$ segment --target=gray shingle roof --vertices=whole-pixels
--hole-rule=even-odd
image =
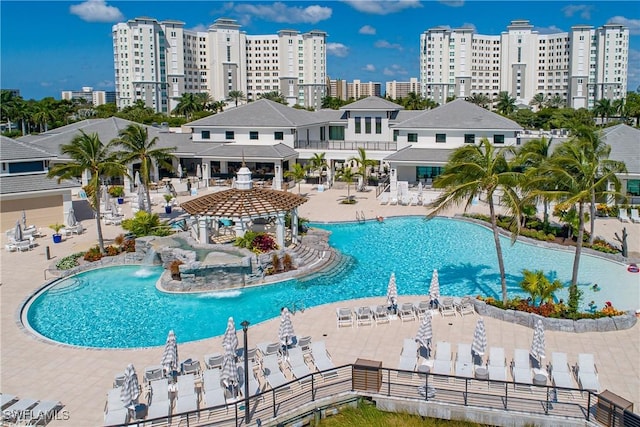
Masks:
[[[228,109],[221,113],[215,114],[186,124],[185,126],[192,127],[222,126],[245,127],[292,127],[314,123],[318,120],[314,114],[306,110],[295,109],[279,103],[266,99],[262,99],[243,105],[236,108]]]
[[[38,191],[57,190],[69,188],[80,187],[81,184],[71,181],[63,181],[59,184],[56,179],[48,179],[45,174],[14,174],[0,177],[0,194],[5,195],[9,194],[26,193]]]
[[[421,148],[414,148],[411,145],[398,151],[384,158],[385,161],[398,162],[425,163],[446,164],[451,154],[453,153],[454,149],[443,149]]]
[[[446,129],[470,129],[468,130],[480,129],[521,130],[523,128],[516,122],[461,99],[458,99],[431,110],[426,110],[414,117],[392,126],[394,128],[410,129],[417,128]]]
[[[223,159],[239,159],[243,157],[247,160],[274,159],[278,159],[297,158],[298,154],[296,150],[282,143],[274,145],[244,145],[233,143],[227,143],[223,144],[219,144],[197,154],[201,156],[212,156]]]
[[[369,96],[367,97],[341,107],[340,110],[364,110],[368,111],[383,110],[385,111],[390,110],[402,110],[405,108],[398,104],[392,102],[383,98],[376,96]]]
[[[607,144],[611,145],[611,152],[609,158],[613,160],[624,161],[627,167],[628,173],[633,174],[640,174],[640,130],[624,124],[621,124],[603,129],[603,138]]]
[[[55,155],[29,143],[23,142],[9,138],[5,136],[0,136],[0,158],[4,161],[23,160],[50,159],[56,156]]]

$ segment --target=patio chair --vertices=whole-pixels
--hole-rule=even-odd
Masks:
[[[580,353],[578,356],[578,364],[574,367],[579,386],[583,390],[589,390],[598,393],[600,389],[600,386],[593,354]]]
[[[223,354],[215,353],[214,354],[210,354],[205,356],[205,365],[207,369],[221,368],[224,358]]]
[[[441,314],[443,317],[453,315],[451,316],[456,316],[457,312],[452,297],[444,297],[439,305],[439,310]]]
[[[250,348],[247,353],[247,356],[250,361],[255,361],[257,353],[257,347],[253,347],[255,348]],[[244,348],[240,348],[237,352],[238,356],[240,360],[244,360],[245,356]]]
[[[418,350],[418,345],[416,341],[414,339],[410,338],[405,338],[403,342],[403,346],[401,351],[401,355],[406,356],[410,356],[414,357],[417,356]]]
[[[473,378],[474,375],[473,370],[473,362],[470,344],[458,344],[455,366],[455,375],[461,377]]]
[[[249,386],[249,397],[253,397],[258,395],[263,391],[257,379],[253,368],[253,364],[249,364],[248,376],[244,372],[244,367],[240,366],[238,369],[240,381],[239,385],[240,389],[244,391],[244,384],[245,378],[248,378]]]
[[[310,345],[311,343],[312,337],[310,336],[305,336],[303,337],[302,337],[298,340],[297,345],[301,350],[303,354],[306,354],[310,353],[311,349]]]
[[[401,355],[399,360],[397,376],[400,377],[409,377],[409,378],[413,377],[413,372],[416,368],[417,358],[416,356],[405,355]],[[410,372],[399,372],[401,371],[412,371]]]
[[[177,392],[175,409],[175,413],[179,414],[188,412],[197,411],[197,396],[195,388],[195,374],[179,375],[178,377],[177,386]]]
[[[342,326],[353,326],[354,322],[353,315],[352,311],[348,308],[336,308],[337,325],[338,329]]]
[[[431,305],[429,301],[421,301],[415,304],[414,305],[414,310],[418,318],[421,319],[427,314],[431,315],[430,314],[430,311]]]
[[[441,341],[437,343],[432,373],[442,375],[451,375],[452,364],[451,347],[450,343]]]
[[[417,206],[418,204],[418,194],[412,194],[411,196],[410,205],[413,206]]]
[[[622,222],[629,222],[629,217],[626,208],[620,208],[619,210],[618,219]]]
[[[32,408],[36,406],[39,400],[28,398],[23,398],[16,401],[12,404],[2,411],[2,419],[10,423],[16,423],[16,424],[25,418],[25,414]],[[4,423],[1,425],[5,425]]]
[[[324,378],[337,375],[337,371],[331,369],[335,367],[326,348],[324,341],[319,341],[311,343],[311,353],[313,362],[316,368],[321,374]]]
[[[60,410],[63,406],[60,401],[40,401],[34,408],[29,411],[29,417],[26,421],[26,426],[34,426],[40,424],[45,425],[49,422],[56,412]]]
[[[636,223],[640,223],[640,220],[639,209],[635,208],[637,209],[632,209],[630,210],[631,214],[630,218],[631,222]]]
[[[570,366],[567,361],[567,357],[566,353],[556,352],[552,352],[551,359],[548,369],[550,373],[552,384],[556,387],[571,389],[575,389],[576,385],[572,377]]]
[[[389,317],[389,313],[387,307],[384,305],[379,305],[375,306],[372,306],[371,309],[373,312],[374,319],[376,323],[376,324],[385,323],[389,323],[390,319]]]
[[[456,306],[456,308],[460,315],[463,316],[466,314],[475,314],[475,310],[471,297],[466,296],[468,297],[463,297],[460,301]]]
[[[384,192],[380,195],[379,199],[380,205],[387,205],[389,202],[389,193]]]
[[[290,371],[294,378],[298,379],[301,384],[311,381],[311,376],[312,372],[307,365],[304,358],[302,351],[299,347],[295,347],[288,350],[288,354],[287,367]]]
[[[120,398],[121,392],[121,387],[113,388],[108,392],[104,412],[104,425],[106,426],[126,424],[129,418],[129,410],[124,405]],[[9,411],[13,408],[11,407],[6,410]]]
[[[511,364],[511,371],[514,383],[521,384],[532,385],[532,379],[533,377],[529,351],[522,349],[514,349],[514,357]]]
[[[200,362],[197,360],[190,359],[186,359],[185,361],[181,363],[181,370],[183,374],[199,374],[200,372]]]
[[[282,343],[260,343],[256,346],[260,352],[262,358],[264,358],[271,355],[277,355],[282,347]]]
[[[160,379],[164,377],[164,370],[163,366],[159,365],[154,365],[152,366],[146,367],[144,373],[144,377],[145,381],[149,382]]]
[[[414,308],[412,303],[403,303],[400,308],[399,311],[399,316],[402,321],[403,322],[408,321],[412,321],[416,320],[416,316],[414,312]]]
[[[168,382],[166,378],[155,380],[150,382],[149,387],[149,397],[148,404],[147,419],[151,420],[160,418],[159,422],[164,421],[163,418],[167,418],[169,416],[171,401],[169,397]]]
[[[0,410],[6,409],[5,408],[5,407],[9,406],[16,402],[18,400],[17,396],[9,394],[4,393],[0,395]]]
[[[362,306],[355,309],[354,308],[354,312],[356,317],[356,326],[367,325],[371,325],[373,321],[373,315],[370,307],[366,306]]]
[[[226,405],[225,391],[221,383],[221,369],[210,369],[203,372],[202,383],[202,392],[203,404],[208,408],[217,406]]]
[[[505,354],[504,352],[504,348],[494,347],[489,348],[489,358],[487,364],[487,368],[490,380],[497,381],[506,381],[507,379],[506,371],[507,371]]]
[[[273,389],[283,386],[288,382],[281,369],[278,360],[277,355],[272,354],[264,357],[262,361],[263,373],[266,381],[269,386]],[[282,389],[291,389],[287,386]]]

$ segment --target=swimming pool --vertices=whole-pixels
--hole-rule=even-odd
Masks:
[[[47,338],[67,344],[103,348],[127,348],[163,345],[169,329],[174,329],[181,343],[224,334],[227,318],[246,319],[255,324],[280,315],[280,307],[303,304],[308,307],[355,298],[378,296],[384,303],[390,273],[395,272],[401,303],[403,295],[427,294],[433,268],[439,271],[441,294],[456,296],[483,294],[500,298],[500,281],[491,229],[467,222],[442,218],[426,221],[421,217],[388,218],[384,223],[372,221],[361,224],[313,224],[332,232],[329,242],[346,256],[344,268],[334,274],[284,282],[261,287],[202,294],[168,294],[157,291],[155,284],[161,272],[161,267],[121,266],[91,270],[61,281],[35,298],[27,312],[27,321],[34,330]],[[635,309],[639,298],[638,276],[627,272],[625,266],[597,257],[582,255],[580,274],[581,287],[584,291],[583,304],[585,308],[592,299],[599,306],[608,300],[621,309]],[[543,269],[547,275],[565,282],[570,280],[574,252],[547,249],[518,242],[511,247],[508,237],[502,239],[509,295],[522,294],[518,285],[522,269]],[[601,289],[597,294],[590,289],[590,283],[598,283]],[[566,289],[558,293],[559,298],[566,298]]]

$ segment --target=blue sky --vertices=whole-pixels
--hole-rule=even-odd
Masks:
[[[0,7],[1,64],[0,88],[19,88],[24,99],[52,96],[59,99],[61,90],[76,90],[83,86],[92,86],[97,90],[113,90],[114,74],[112,60],[111,28],[113,24],[140,16],[150,16],[159,20],[172,19],[184,21],[188,29],[204,29],[220,16],[239,20],[247,34],[273,34],[282,29],[295,29],[301,32],[317,29],[328,33],[328,73],[331,78],[381,82],[393,80],[406,81],[411,77],[418,77],[419,39],[421,32],[436,26],[460,27],[471,26],[480,34],[497,35],[514,19],[527,19],[541,32],[568,31],[572,25],[584,24],[597,27],[610,22],[621,23],[629,27],[631,36],[629,56],[628,90],[636,90],[640,85],[640,3],[629,1],[529,1],[409,0],[279,1],[241,1],[237,2],[207,1],[123,1],[88,0],[84,2],[11,0],[1,0]]]

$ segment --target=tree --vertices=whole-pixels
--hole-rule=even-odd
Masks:
[[[608,120],[611,115],[615,114],[615,109],[612,104],[610,100],[606,98],[598,100],[595,104],[593,110],[593,114],[602,119],[601,125],[604,125]]]
[[[520,175],[512,169],[512,165],[507,161],[506,154],[512,155],[515,151],[510,147],[505,147],[498,149],[484,137],[478,145],[466,145],[455,150],[450,157],[444,169],[443,173],[434,179],[433,187],[443,189],[441,195],[428,206],[431,210],[428,216],[433,217],[446,208],[464,203],[466,209],[470,206],[475,198],[484,195],[489,205],[490,216],[501,279],[502,295],[502,301],[507,302],[506,275],[498,229],[494,198],[498,190],[502,192],[502,198],[507,208],[513,214],[515,230],[513,238],[519,229],[519,211],[520,201],[516,191]]]
[[[406,109],[411,110],[420,110],[424,109],[424,102],[421,96],[413,92],[409,92],[406,98],[403,99],[403,105]]]
[[[213,99],[209,93],[205,92],[201,92],[194,95],[197,101],[200,105],[198,111],[206,111],[211,103],[213,102]]]
[[[283,94],[277,91],[270,91],[272,92],[268,92],[259,94],[259,98],[262,99],[266,99],[279,103],[286,105],[287,105],[287,102]]]
[[[535,178],[527,179],[527,178],[536,176],[541,173],[542,169],[547,163],[551,155],[551,139],[547,139],[543,137],[540,139],[534,139],[526,142],[520,149],[517,154],[516,163],[524,169],[525,177],[522,183],[522,190],[525,194],[529,191],[540,187],[530,188],[528,184],[529,181],[537,183],[535,185],[540,185],[544,184]],[[537,197],[532,197],[532,199],[538,198],[542,200],[544,207],[543,222],[549,223],[549,199],[537,193]]]
[[[91,190],[92,203],[96,212],[96,220],[99,249],[104,254],[104,241],[102,233],[100,213],[100,192],[101,176],[118,176],[126,174],[126,167],[111,149],[113,143],[103,144],[97,133],[87,134],[81,130],[79,134],[74,137],[69,144],[63,144],[60,148],[61,154],[68,156],[72,161],[65,163],[55,164],[50,167],[47,175],[49,178],[58,177],[58,182],[68,179],[74,179],[86,172],[90,173],[88,186]]]
[[[540,110],[541,109],[546,105],[547,101],[546,96],[542,93],[538,93],[530,100],[529,105],[536,108],[536,110]]]
[[[547,302],[552,302],[555,296],[555,292],[563,287],[563,284],[557,279],[552,282],[545,276],[542,270],[531,271],[526,269],[523,272],[523,279],[520,283],[521,288],[531,296],[532,302],[534,306],[539,298],[539,304]]]
[[[192,114],[197,111],[201,111],[203,108],[202,102],[199,98],[197,94],[189,93],[184,93],[181,97],[179,102],[175,108],[172,112],[174,114],[184,115],[188,121]]]
[[[636,119],[636,126],[640,126],[640,93],[632,92],[628,92],[625,104],[628,116]]]
[[[516,111],[516,104],[515,106],[516,99],[510,96],[507,91],[501,91],[496,99],[496,104],[497,102],[496,108],[498,112],[504,115],[509,115]]]
[[[556,94],[548,99],[547,102],[547,106],[550,108],[559,108],[565,105],[566,103],[565,99],[561,97],[562,96]]]
[[[362,176],[364,181],[365,188],[367,184],[367,171],[368,167],[376,165],[378,161],[371,159],[367,158],[366,152],[364,148],[360,147],[358,149],[358,156],[348,159],[348,161],[355,161],[358,166],[358,175]]]
[[[322,101],[321,108],[326,109],[332,109],[337,110],[344,105],[348,104],[349,102],[350,101],[345,101],[337,97],[336,97],[327,96],[322,98]]]
[[[489,106],[491,102],[490,98],[484,94],[480,93],[476,94],[474,94],[466,98],[467,101],[486,109],[488,109]]]
[[[350,194],[350,187],[353,182],[354,178],[360,174],[358,172],[354,173],[352,169],[346,165],[342,168],[342,170],[337,174],[337,178],[342,180],[346,182],[347,184],[347,189],[348,191],[347,196],[347,200],[350,201],[352,200]]]
[[[309,166],[310,170],[317,171],[319,177],[318,184],[322,183],[321,182],[323,169],[328,166],[325,157],[325,152],[321,153],[314,153],[310,160]]]
[[[236,108],[238,106],[238,102],[240,101],[244,101],[246,99],[244,93],[241,91],[237,90],[233,90],[228,92],[228,99],[230,100],[234,100]]]
[[[286,178],[290,178],[294,180],[294,182],[298,184],[298,195],[301,191],[300,186],[300,182],[305,179],[308,170],[298,163],[294,163],[292,169],[285,172],[284,175]]]
[[[140,162],[140,168],[139,172],[141,182],[144,187],[146,201],[145,206],[147,211],[151,213],[151,201],[149,187],[151,180],[151,175],[155,162],[160,166],[169,170],[173,170],[172,161],[176,159],[171,153],[176,150],[176,147],[160,148],[155,148],[158,141],[158,137],[149,140],[148,129],[144,126],[137,124],[131,124],[119,132],[119,137],[113,140],[112,144],[123,149],[117,153],[124,165],[134,162]]]
[[[55,117],[51,109],[50,105],[42,101],[36,104],[36,109],[32,115],[33,120],[39,125],[40,132],[48,132],[48,124],[55,119]]]

